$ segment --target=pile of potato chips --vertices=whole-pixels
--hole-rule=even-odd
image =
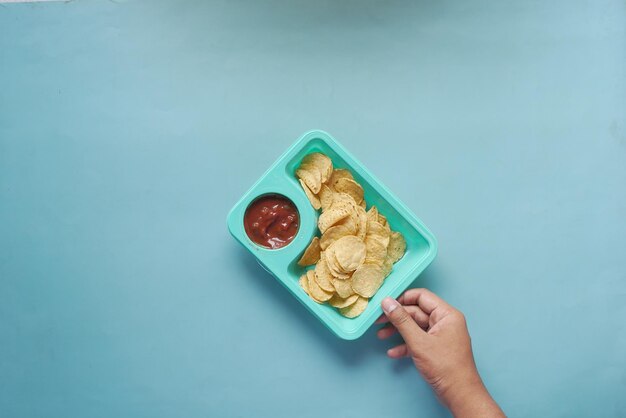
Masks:
[[[405,255],[406,243],[404,237],[398,232],[392,232],[385,217],[373,205],[367,212],[363,189],[354,179],[351,173],[344,169],[333,169],[332,161],[325,154],[313,153],[305,156],[296,172],[297,176],[304,191],[314,208],[322,210],[318,220],[318,226],[321,236],[315,236],[297,263],[302,266],[316,265],[314,269],[308,270],[300,279],[300,285],[311,298],[318,303],[328,302],[332,306],[338,308],[341,314],[349,318],[357,317],[366,309],[369,299],[375,294],[391,271],[393,264]]]

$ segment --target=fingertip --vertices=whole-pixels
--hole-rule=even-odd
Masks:
[[[381,302],[381,306],[385,314],[389,314],[398,308],[401,305],[397,301],[390,297],[385,297]]]
[[[402,358],[408,355],[408,349],[406,344],[402,344],[397,346],[396,346],[388,350],[387,351],[387,355],[390,357],[395,359]]]
[[[387,350],[387,355],[389,358],[396,359],[402,358],[404,357],[403,355],[399,355],[394,349],[391,349]]]

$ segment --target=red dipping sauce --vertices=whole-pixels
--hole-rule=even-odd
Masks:
[[[296,206],[288,199],[283,196],[274,194],[262,196],[251,203],[244,216],[244,227],[247,234],[250,239],[257,244],[267,248],[276,249],[283,247],[290,243],[294,238],[297,233],[299,226],[299,215]]]

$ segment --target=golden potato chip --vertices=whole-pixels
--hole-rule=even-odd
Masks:
[[[388,222],[385,216],[379,213],[378,216],[378,221],[381,225],[386,226],[388,225]]]
[[[308,285],[308,278],[306,273],[300,277],[299,282],[300,285],[305,292],[306,294],[310,296],[310,293]]]
[[[338,239],[344,236],[350,235],[349,229],[343,225],[336,225],[327,229],[322,235],[320,241],[320,246],[322,250],[326,250],[328,246]]]
[[[386,257],[381,268],[385,278],[388,277],[392,270],[394,264],[390,257]]]
[[[305,250],[302,256],[298,262],[298,265],[302,266],[306,266],[315,264],[320,258],[320,248],[319,241],[320,241],[318,237],[314,237],[307,248]]]
[[[380,227],[389,231],[392,229],[385,223],[380,222],[380,213],[375,213],[377,212],[373,211],[367,216],[367,223],[368,229],[370,225],[378,224]]]
[[[368,223],[371,222],[378,222],[378,211],[376,206],[372,206],[367,212],[367,215]]]
[[[320,190],[322,182],[321,181],[321,174],[319,170],[315,166],[309,165],[301,166],[296,171],[296,175],[299,179],[303,180],[313,194],[317,194]]]
[[[333,286],[335,287],[335,291],[339,297],[344,298],[344,299],[349,297],[355,293],[352,288],[350,279],[346,280],[340,280],[335,278],[332,281]]]
[[[352,295],[346,298],[341,298],[341,297],[337,295],[333,295],[329,301],[328,302],[330,305],[336,308],[344,308],[349,306],[355,303],[359,297],[359,295],[355,294]]]
[[[333,204],[336,205],[344,204],[348,204],[349,206],[348,208],[352,211],[356,210],[357,203],[352,196],[346,193],[340,192],[334,192],[333,195]]]
[[[344,272],[338,264],[335,254],[334,249],[330,245],[325,252],[325,258],[330,271],[332,275],[336,278],[343,280],[349,279],[350,273]]]
[[[350,318],[354,318],[358,316],[364,312],[367,307],[368,303],[368,299],[359,297],[355,303],[347,307],[339,309],[339,312],[344,316]]]
[[[387,247],[389,243],[390,237],[390,231],[388,227],[384,226],[377,222],[368,222],[366,237],[365,240],[375,239],[379,240],[383,245],[383,246]]]
[[[314,270],[315,274],[315,278],[317,283],[324,291],[331,292],[335,292],[335,289],[331,281],[333,278],[332,274],[329,269],[323,252],[322,251],[319,261],[318,261]]]
[[[364,240],[367,232],[367,215],[365,210],[361,207],[357,207],[356,211],[357,215],[357,219],[358,223],[357,223],[355,235],[362,240]]]
[[[350,200],[341,200],[341,197],[332,204],[330,210],[345,210],[348,212],[348,216],[337,223],[338,224],[345,224],[354,232],[356,231],[358,216],[356,211],[357,206],[354,202],[352,198],[347,195],[342,194],[345,198]],[[335,197],[340,195],[335,193]]]
[[[304,165],[306,166],[311,165],[316,167],[319,171],[321,175],[321,182],[326,183],[329,179],[333,171],[332,161],[326,155],[319,153],[312,153],[307,155],[303,158],[301,166]]]
[[[382,266],[387,256],[387,247],[383,245],[379,239],[369,237],[365,240],[366,248],[366,257],[364,263],[376,264]]]
[[[341,226],[345,228],[349,233],[349,235],[355,235],[357,231],[358,226],[356,221],[355,218],[351,212],[349,215],[340,221],[335,224],[335,226]]]
[[[371,234],[366,236],[365,240],[366,246],[369,245],[372,247],[374,246],[373,242],[378,242],[385,250],[385,256],[388,247],[390,238],[388,237],[382,237],[378,235]]]
[[[355,270],[363,263],[366,253],[366,247],[364,242],[355,236],[346,236],[337,240],[330,245],[329,250],[332,248],[338,264],[341,270],[347,273]]]
[[[384,278],[384,274],[380,266],[373,264],[363,264],[355,271],[351,279],[353,291],[361,296],[368,298],[373,296],[383,283]]]
[[[339,206],[337,207],[333,204],[328,210],[323,212],[319,217],[318,222],[318,227],[322,235],[327,229],[348,216],[349,216],[350,212],[348,208],[344,206]]]
[[[309,291],[309,295],[317,302],[323,302],[329,300],[332,296],[334,292],[327,292],[320,287],[317,283],[315,279],[315,272],[312,270],[307,270],[307,278]]]
[[[339,193],[345,193],[351,196],[358,205],[363,201],[364,193],[363,188],[355,181],[351,179],[345,178],[341,178],[336,181],[334,185],[334,189]]]
[[[405,252],[406,248],[406,242],[403,236],[400,232],[392,232],[390,238],[388,249],[388,256],[392,261],[393,263],[397,262],[401,258],[402,258]]]
[[[333,202],[332,207],[342,208],[346,208],[348,210],[349,214],[355,221],[355,227],[358,220],[358,215],[357,211],[359,207],[351,196],[345,193],[334,193],[333,198]]]
[[[322,184],[320,190],[317,197],[318,197],[323,211],[327,210],[332,205],[333,201],[334,192],[325,184]],[[315,208],[318,209],[320,208]]]
[[[367,209],[367,205],[365,200],[362,200],[360,204],[359,204],[361,208],[363,208],[365,210]]]
[[[353,177],[349,170],[343,169],[334,169],[328,182],[327,182],[330,188],[333,189],[335,184],[339,179],[344,178],[353,179]]]
[[[317,210],[321,208],[321,203],[319,198],[314,194],[311,191],[304,181],[302,179],[298,179],[304,192],[313,207]]]

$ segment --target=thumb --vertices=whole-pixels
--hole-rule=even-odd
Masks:
[[[416,353],[422,341],[427,335],[418,325],[411,316],[401,304],[395,300],[389,297],[385,297],[381,303],[382,309],[389,320],[395,327],[401,335],[411,352]]]

